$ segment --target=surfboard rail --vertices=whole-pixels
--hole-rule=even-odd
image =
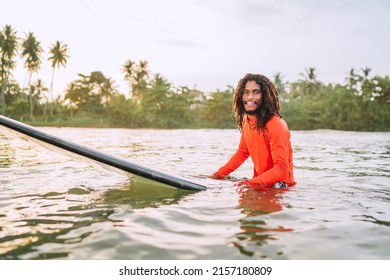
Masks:
[[[44,142],[67,151],[87,158],[119,169],[132,174],[181,189],[195,191],[207,190],[205,186],[162,172],[140,165],[124,159],[101,152],[96,150],[50,134],[34,127],[7,117],[0,115],[0,124],[10,129]]]

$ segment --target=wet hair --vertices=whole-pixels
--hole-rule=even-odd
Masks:
[[[237,86],[234,94],[233,103],[233,110],[238,128],[241,132],[243,128],[243,122],[245,114],[244,102],[242,96],[243,96],[243,92],[248,81],[254,81],[260,86],[261,92],[261,99],[259,107],[256,111],[257,123],[255,128],[264,130],[267,122],[275,115],[282,117],[280,113],[280,106],[279,101],[278,92],[276,88],[272,82],[266,77],[262,75],[258,74],[252,74],[248,73],[240,80]]]

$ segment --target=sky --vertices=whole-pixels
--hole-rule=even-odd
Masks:
[[[52,67],[47,60],[49,47],[57,40],[69,46],[69,57],[66,67],[56,70],[54,81],[55,95],[63,94],[65,87],[81,74],[89,75],[93,71],[101,71],[105,76],[114,80],[120,92],[127,94],[129,88],[123,77],[122,66],[127,60],[148,60],[149,70],[154,74],[159,73],[175,86],[186,86],[206,92],[226,89],[228,85],[236,86],[239,80],[248,72],[264,74],[272,79],[275,73],[281,73],[285,82],[292,82],[301,78],[300,74],[310,67],[314,67],[319,80],[328,83],[343,83],[350,70],[370,67],[373,75],[390,76],[390,0],[272,0],[108,0],[0,0],[0,30],[6,25],[11,25],[21,39],[32,31],[44,50],[42,67],[38,74],[34,74],[33,79],[42,79],[46,86],[50,86]],[[14,76],[22,85],[27,73],[20,59]]]

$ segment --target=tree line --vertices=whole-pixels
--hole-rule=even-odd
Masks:
[[[121,93],[112,78],[106,77],[102,71],[94,71],[88,74],[81,74],[64,89],[64,95],[54,97],[53,89],[55,70],[66,66],[70,57],[68,46],[60,41],[54,42],[48,49],[48,59],[51,63],[52,73],[49,88],[44,81],[33,76],[40,71],[44,51],[34,34],[30,32],[23,38],[19,38],[16,31],[8,24],[0,32],[0,52],[1,56],[0,67],[0,110],[1,114],[23,121],[39,125],[64,125],[141,128],[235,128],[232,110],[232,102],[234,87],[229,85],[223,90],[219,89],[209,93],[205,93],[196,89],[183,86],[178,87],[170,83],[161,73],[152,73],[148,68],[148,61],[144,60],[136,61],[129,59],[121,66],[123,78],[129,85],[129,92]],[[373,131],[390,131],[390,76],[371,75],[371,68],[351,69],[343,84],[324,83],[319,80],[315,68],[304,69],[297,81],[291,82],[285,81],[281,73],[276,73],[272,78],[280,94],[281,110],[291,129],[299,130],[314,129],[327,129]],[[21,85],[14,79],[13,74],[18,56],[23,59],[26,72],[26,81]]]

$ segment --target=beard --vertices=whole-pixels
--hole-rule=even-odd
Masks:
[[[260,111],[261,110],[260,105],[262,104],[257,104],[257,107],[254,109],[250,110],[246,110],[245,107],[244,105],[244,110],[247,115],[257,115]],[[246,102],[243,103],[246,104]]]

